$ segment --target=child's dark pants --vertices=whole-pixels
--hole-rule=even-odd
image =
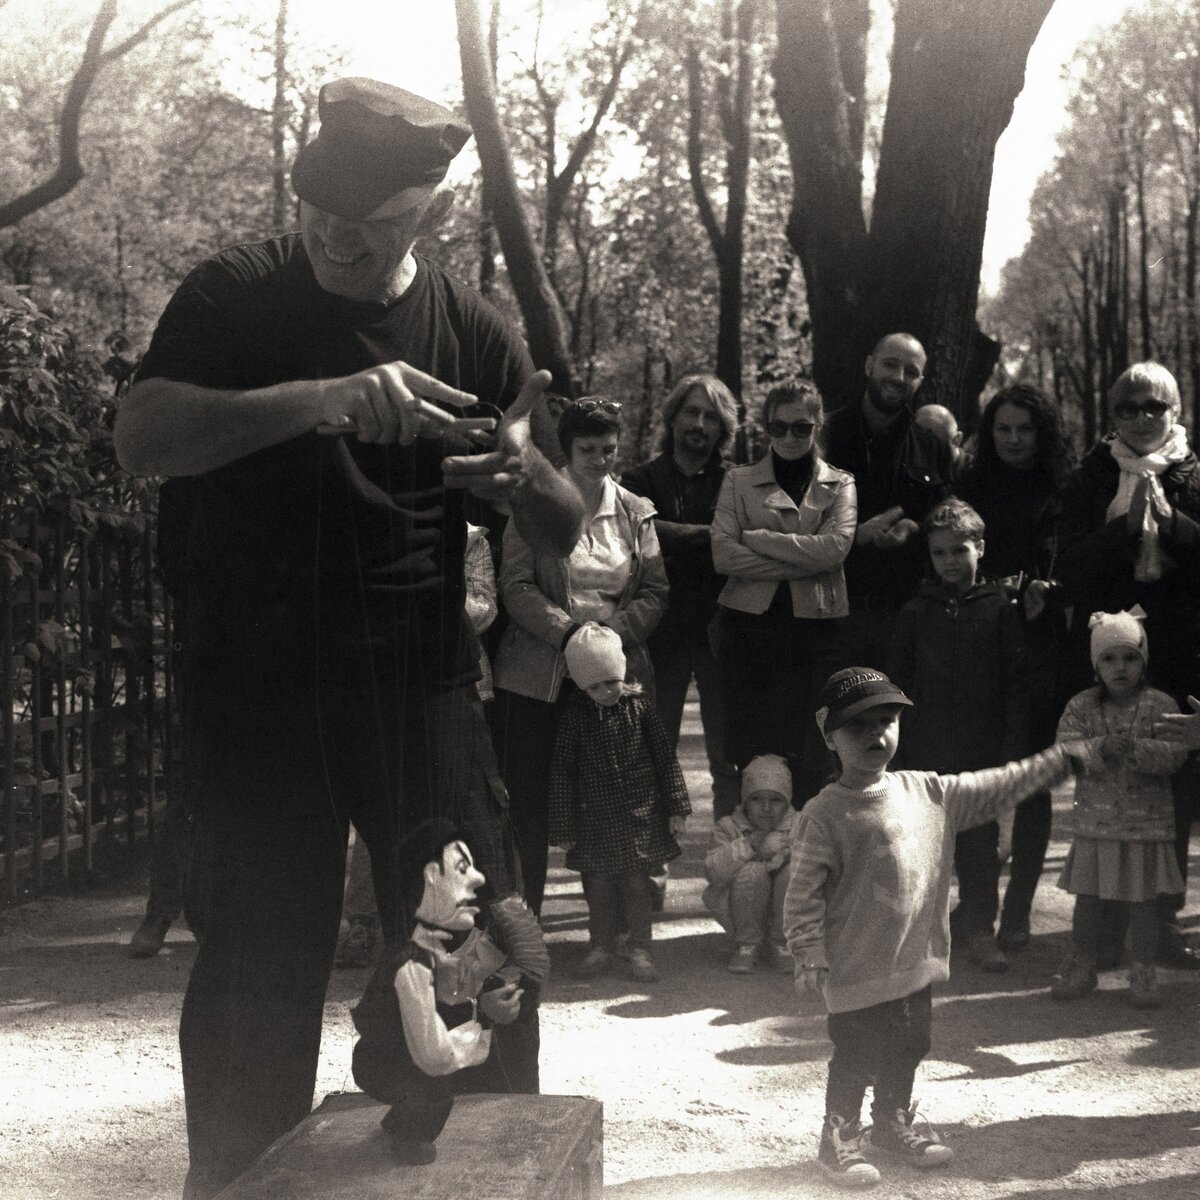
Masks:
[[[866,1008],[829,1014],[827,1030],[835,1048],[829,1067],[825,1113],[839,1115],[848,1123],[858,1119],[867,1087],[873,1085],[872,1118],[878,1123],[892,1118],[897,1110],[910,1108],[916,1069],[931,1047],[931,985],[915,993]]]
[[[588,906],[590,941],[595,946],[613,951],[619,934],[627,929],[631,948],[649,948],[652,936],[651,897],[647,869],[622,874],[582,872],[582,882]]]

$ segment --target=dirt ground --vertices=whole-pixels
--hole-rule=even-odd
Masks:
[[[655,935],[662,980],[649,986],[614,978],[582,984],[568,970],[584,950],[585,912],[577,875],[553,869],[546,921],[555,969],[542,1010],[544,1092],[597,1096],[605,1106],[605,1195],[616,1200],[737,1200],[835,1196],[813,1163],[829,1049],[820,1006],[796,1002],[786,975],[731,976],[725,969],[726,941],[702,909],[700,864],[711,819],[694,706],[680,750],[696,809]],[[1045,987],[1068,942],[1069,899],[1052,885],[1063,856],[1065,795],[1057,797],[1055,840],[1035,913],[1034,938],[1007,975],[987,976],[960,962],[936,997],[934,1048],[917,1081],[920,1106],[956,1151],[956,1161],[938,1174],[891,1166],[873,1196],[968,1200],[1103,1196],[1123,1200],[1200,1199],[1200,973],[1163,973],[1165,1007],[1141,1013],[1127,1004],[1123,974],[1109,973],[1094,996],[1068,1005],[1050,1001]],[[142,879],[73,896],[48,897],[0,914],[0,1199],[5,1200],[155,1200],[178,1197],[187,1162],[176,1038],[180,1002],[195,949],[189,933],[177,926],[155,960],[130,961],[124,948],[143,911]],[[366,971],[335,971],[328,998],[317,1096],[351,1088],[349,1010],[366,980]],[[1197,910],[1200,889],[1194,885],[1188,912]]]

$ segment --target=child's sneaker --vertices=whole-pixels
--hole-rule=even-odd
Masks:
[[[1072,1000],[1081,998],[1095,989],[1098,983],[1095,959],[1072,950],[1052,978],[1050,992],[1052,998],[1058,1000]]]
[[[614,954],[603,946],[593,946],[581,961],[574,969],[575,976],[583,979],[592,979],[610,970],[613,964]]]
[[[741,944],[736,947],[727,964],[727,968],[731,973],[740,974],[748,974],[753,972],[758,956],[758,947],[754,945]]]
[[[659,978],[659,974],[651,956],[647,950],[641,947],[635,947],[630,950],[628,965],[629,974],[635,980],[645,982],[653,982]]]
[[[1162,997],[1157,986],[1155,965],[1133,962],[1130,969],[1130,1001],[1133,1007],[1142,1009],[1157,1008],[1162,1005]]]
[[[953,1151],[941,1141],[937,1133],[928,1123],[923,1121],[920,1131],[915,1126],[916,1108],[915,1104],[907,1110],[897,1109],[891,1118],[873,1125],[868,1136],[870,1145],[887,1153],[899,1156],[915,1166],[923,1168],[939,1166],[949,1162],[953,1157]]]
[[[826,1119],[822,1132],[817,1159],[821,1169],[836,1185],[849,1188],[863,1188],[872,1186],[879,1182],[881,1177],[879,1171],[862,1156],[861,1149],[863,1128],[859,1122],[848,1123],[835,1114],[830,1114]]]

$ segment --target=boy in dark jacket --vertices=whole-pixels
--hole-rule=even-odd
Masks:
[[[984,524],[975,509],[955,498],[937,505],[925,518],[924,528],[933,574],[898,614],[888,675],[913,699],[915,707],[904,715],[904,766],[950,774],[996,766],[1019,758],[1027,748],[1022,666],[1024,643],[1018,612],[998,586],[978,580],[978,566],[984,550]],[[953,929],[977,967],[994,973],[1006,970],[1009,963],[992,936],[998,905],[1000,829],[996,820],[961,832],[956,838],[955,861],[960,900],[953,918]]]

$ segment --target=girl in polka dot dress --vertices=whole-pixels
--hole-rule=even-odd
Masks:
[[[1183,764],[1187,749],[1160,736],[1165,715],[1179,711],[1171,697],[1145,684],[1148,655],[1141,608],[1127,612],[1093,614],[1090,621],[1091,657],[1099,683],[1072,698],[1059,722],[1058,741],[1082,742],[1087,748],[1083,774],[1076,779],[1074,805],[1074,839],[1058,885],[1076,896],[1071,951],[1053,979],[1050,994],[1059,1001],[1081,998],[1097,986],[1097,944],[1107,901],[1129,905],[1131,946],[1130,999],[1136,1007],[1154,1007],[1159,1003],[1154,962],[1158,936],[1157,896],[1183,891],[1183,881],[1173,853],[1174,817],[1170,778]]]
[[[678,760],[652,704],[637,686],[624,683],[626,664],[619,634],[590,621],[573,634],[564,651],[569,673],[578,689],[566,704],[558,726],[550,778],[550,843],[567,849],[566,866],[581,873],[589,914],[590,949],[576,973],[588,979],[611,969],[618,961],[618,938],[628,931],[628,971],[636,980],[651,981],[658,977],[651,954],[651,870],[681,854],[677,838],[691,809]]]

